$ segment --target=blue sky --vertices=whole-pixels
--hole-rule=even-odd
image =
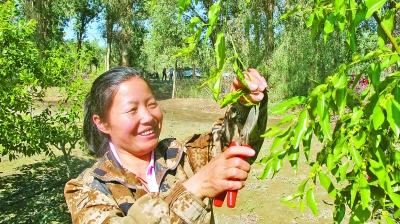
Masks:
[[[89,24],[88,29],[85,40],[97,40],[99,45],[101,46],[105,46],[107,44],[106,43],[105,39],[101,37],[101,34],[98,29],[99,23],[100,22],[93,22]],[[67,26],[67,27],[64,28],[65,35],[64,38],[66,40],[74,40],[76,39],[76,35],[73,30],[73,25],[74,21],[70,21]]]

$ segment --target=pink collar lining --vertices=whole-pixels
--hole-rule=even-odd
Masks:
[[[159,186],[156,180],[154,165],[154,150],[153,150],[151,155],[151,159],[147,168],[146,176],[146,180],[148,185],[149,191],[152,192],[156,193],[159,192]],[[123,166],[118,155],[114,146],[112,142],[110,140],[109,144],[111,151],[118,163],[123,167]]]

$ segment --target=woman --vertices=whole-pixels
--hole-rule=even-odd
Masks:
[[[85,100],[84,137],[92,152],[102,158],[92,167],[87,169],[77,178],[69,181],[65,186],[64,195],[74,223],[215,223],[212,211],[212,198],[227,190],[238,190],[244,187],[244,183],[250,170],[250,163],[237,157],[256,157],[255,150],[240,146],[228,147],[233,137],[238,134],[250,109],[240,104],[246,103],[246,99],[242,99],[228,108],[224,119],[219,119],[208,133],[194,135],[184,141],[172,139],[159,140],[163,118],[161,110],[146,80],[135,69],[124,67],[118,67],[104,73],[95,80]],[[264,94],[267,82],[254,68],[246,71],[246,80],[252,92],[246,96],[249,101],[260,104],[260,117],[253,136],[257,136],[249,141],[258,152],[263,140],[257,137],[266,129],[266,98]],[[231,91],[246,87],[236,77],[233,81]]]

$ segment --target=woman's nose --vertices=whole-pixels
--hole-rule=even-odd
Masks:
[[[150,110],[146,107],[142,109],[141,112],[141,123],[151,122],[153,119],[153,117]]]

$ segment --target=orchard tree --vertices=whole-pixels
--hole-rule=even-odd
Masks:
[[[53,147],[60,149],[68,166],[71,151],[82,140],[80,119],[83,115],[82,106],[84,96],[88,88],[81,76],[73,78],[78,72],[76,68],[76,63],[84,65],[89,63],[84,61],[79,61],[73,44],[67,44],[42,53],[45,57],[39,55],[39,51],[35,43],[31,41],[34,34],[36,22],[32,20],[24,20],[12,0],[0,5],[0,46],[1,50],[0,55],[0,88],[1,92],[0,99],[0,134],[1,138],[0,145],[0,154],[8,156],[10,161],[16,159],[20,156],[30,156],[43,153],[49,156],[54,156]],[[46,93],[56,83],[56,88],[61,95],[56,107],[44,102]],[[91,58],[89,51],[81,60]]]
[[[319,83],[307,96],[295,96],[272,110],[273,114],[287,114],[277,126],[271,126],[261,137],[275,137],[269,150],[270,154],[261,159],[260,163],[266,166],[260,178],[265,179],[276,176],[282,167],[284,159],[288,159],[294,171],[297,172],[300,153],[303,153],[311,169],[309,176],[298,186],[298,191],[282,200],[282,202],[296,206],[293,202],[298,202],[302,212],[306,204],[316,216],[318,212],[314,187],[320,183],[334,201],[333,219],[337,224],[342,221],[346,213],[350,213],[350,222],[365,222],[370,219],[380,219],[388,223],[396,223],[400,216],[400,196],[399,192],[400,174],[400,155],[399,146],[400,124],[400,73],[398,72],[400,57],[399,38],[393,35],[398,27],[398,16],[400,4],[394,1],[376,0],[354,1],[332,0],[328,1],[315,1],[311,7],[293,6],[280,19],[287,19],[294,15],[302,17],[304,26],[311,30],[311,38],[315,40],[323,39],[326,43],[335,32],[339,32],[346,37],[344,44],[351,53],[350,60],[342,64],[327,77],[323,83]],[[217,65],[206,84],[214,90],[214,97],[217,101],[220,91],[221,75],[227,61],[233,61],[236,75],[243,80],[242,61],[236,50],[233,55],[226,55],[226,36],[230,35],[226,25],[220,30],[216,28],[219,23],[227,24],[227,10],[221,10],[229,1],[220,0],[214,3],[208,12],[208,23],[204,23],[196,17],[192,17],[190,27],[193,35],[188,43],[187,48],[181,50],[182,54],[190,53],[200,40],[199,34],[204,27],[208,28],[206,39],[215,31],[216,36],[215,47],[215,54]],[[376,48],[364,53],[359,51],[358,44],[361,29],[366,24],[376,24]],[[354,94],[354,89],[362,75],[368,77],[369,87],[360,95]],[[315,161],[309,157],[312,138],[321,142],[323,146],[318,152]],[[225,106],[236,101],[246,91],[241,91],[227,95],[221,101],[221,106]],[[348,73],[356,66],[362,67],[349,89]],[[182,13],[191,6],[191,1],[180,1],[178,5]],[[291,108],[300,108],[294,115],[285,113]],[[330,121],[332,117],[338,117],[332,130]],[[231,43],[234,48],[236,43]],[[283,124],[287,125],[282,129]]]

